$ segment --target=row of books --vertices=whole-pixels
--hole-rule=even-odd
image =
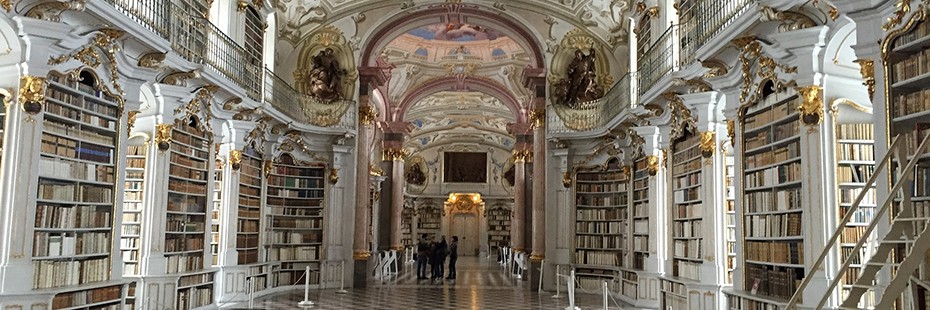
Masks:
[[[318,208],[297,208],[289,207],[271,206],[270,209],[270,215],[300,216],[317,217],[322,216],[322,210]]]
[[[197,232],[203,232],[205,224],[201,217],[190,218],[186,215],[172,214],[168,214],[166,222],[166,233],[174,233]]]
[[[46,113],[56,115],[60,117],[84,124],[93,126],[109,130],[116,130],[116,121],[111,118],[88,113],[75,109],[71,106],[67,106],[54,102],[46,102],[45,109],[44,109]]]
[[[121,228],[121,236],[139,236],[141,233],[141,227],[138,225],[123,225]]]
[[[42,228],[64,229],[87,228],[108,228],[111,224],[111,212],[108,207],[94,206],[64,206],[39,204],[36,208],[35,228]]]
[[[169,235],[165,237],[165,252],[168,253],[178,252],[197,251],[204,249],[204,236],[201,234],[187,234],[185,235]]]
[[[842,124],[837,124],[836,129],[836,135],[838,139],[857,140],[873,140],[874,134],[874,125],[870,123],[846,123]]]
[[[82,255],[108,254],[110,243],[110,232],[64,233],[34,232],[33,256],[39,258],[49,257],[54,258]]]
[[[781,120],[792,114],[796,113],[799,104],[797,98],[781,102],[764,111],[745,118],[743,126],[745,131],[751,131],[754,129],[769,125],[774,122]]]
[[[109,257],[84,260],[60,261],[43,260],[33,261],[33,288],[38,289],[69,286],[74,286],[82,284],[110,280],[110,275],[111,261]]]
[[[574,262],[577,264],[593,265],[612,266],[618,266],[620,261],[619,253],[614,252],[594,251],[576,250],[574,257]]]
[[[205,161],[209,159],[209,154],[206,148],[201,148],[197,146],[193,147],[186,145],[177,143],[173,143],[171,146],[171,152],[173,156],[186,157],[186,158],[199,159]]]
[[[626,194],[611,194],[607,195],[577,195],[576,199],[576,203],[578,207],[602,207],[621,206],[625,206],[628,202]]]
[[[734,295],[727,295],[727,309],[732,310],[780,310],[780,307],[777,305],[763,302]]]
[[[673,255],[676,257],[696,259],[701,259],[702,251],[702,244],[703,244],[701,239],[694,239],[690,240],[673,240]]]
[[[170,167],[169,173],[174,177],[178,177],[192,180],[201,181],[207,181],[207,171],[189,168],[185,166],[180,166],[172,163]],[[179,180],[173,180],[177,183],[185,184],[177,181]],[[199,186],[205,186],[204,184]]]
[[[796,212],[796,213],[756,215],[750,215],[746,216],[746,220],[745,229],[748,237],[802,237],[802,213]]]
[[[701,174],[700,170],[697,170],[696,173],[689,174],[681,177],[676,177],[673,179],[673,183],[676,189],[684,187],[688,187],[700,184],[702,182],[701,178]]]
[[[786,264],[795,264],[800,265],[804,263],[803,252],[804,245],[802,241],[746,241],[745,245],[746,259],[759,262],[764,262]]]
[[[843,227],[843,231],[840,237],[840,242],[846,244],[854,244],[861,240],[865,233],[868,227],[864,226],[849,226]]]
[[[259,229],[259,223],[258,219],[244,218],[241,216],[244,211],[240,210],[240,217],[237,221],[237,231],[242,232],[257,232]],[[253,212],[248,212],[251,213]]]
[[[626,235],[606,235],[602,236],[592,235],[575,235],[576,247],[590,249],[623,249],[627,248],[627,240]]]
[[[673,219],[690,218],[699,218],[703,216],[703,207],[700,205],[678,205],[673,207],[672,212]]]
[[[633,209],[633,214],[634,218],[647,217],[650,209],[649,204],[645,202],[641,202],[641,203],[634,204]]]
[[[673,191],[673,200],[675,204],[681,204],[687,202],[692,202],[701,199],[700,195],[701,189],[698,187],[693,188],[678,190]]]
[[[675,260],[673,263],[673,267],[675,272],[675,276],[694,280],[698,280],[702,277],[700,276],[702,263],[680,260]],[[675,309],[687,309],[687,307],[682,308],[672,308]]]
[[[610,171],[594,173],[577,173],[576,177],[576,181],[580,182],[587,181],[626,181],[627,179],[626,174],[619,170],[617,171]]]
[[[176,126],[172,129],[172,140],[182,143],[200,150],[207,150],[211,147],[208,143],[206,135],[203,135],[198,128],[190,126]],[[207,157],[205,156],[201,158]]]
[[[322,243],[322,234],[319,232],[284,232],[276,231],[270,233],[271,242],[276,245],[299,244]]]
[[[239,190],[239,195],[246,195],[256,197],[261,197],[261,191],[258,187],[261,185],[256,185],[256,187],[247,186],[248,183],[240,183]],[[243,198],[246,198],[240,196],[240,205],[242,205]],[[254,202],[248,202],[244,204],[250,205],[254,205]],[[248,199],[253,199],[254,201],[258,201],[256,198],[248,197]],[[240,182],[244,181],[240,178]]]
[[[916,25],[912,31],[902,34],[892,43],[893,47],[896,48],[918,40],[927,37],[930,33],[930,25],[925,22],[921,22]]]
[[[272,228],[288,228],[311,229],[322,229],[322,219],[316,218],[310,219],[288,218],[272,218]]]
[[[649,251],[650,247],[648,242],[649,240],[647,236],[641,235],[634,235],[633,238],[633,249],[634,251],[645,252]]]
[[[168,186],[168,190],[179,193],[205,196],[207,187],[206,188],[206,184],[194,183],[177,179],[169,179]]]
[[[177,212],[200,213],[204,213],[206,208],[206,201],[205,197],[187,196],[169,193],[168,197],[167,210]]]
[[[76,106],[82,107],[87,110],[96,113],[101,114],[115,118],[119,116],[117,103],[119,99],[114,97],[109,96],[99,91],[93,86],[78,82],[76,85],[77,90],[92,97],[84,101],[82,106],[75,103],[81,103],[76,100],[77,96],[72,96],[64,91],[68,89],[58,85],[53,85],[47,89],[47,96],[60,100],[66,103],[76,104]]]
[[[919,123],[914,126],[913,130],[908,130],[899,132],[901,135],[901,143],[903,143],[905,147],[905,153],[909,155],[915,154],[919,151],[925,156],[930,150],[930,142],[927,146],[927,149],[923,150],[918,150],[918,147],[922,141],[930,132],[930,123]]]
[[[697,220],[693,221],[674,221],[671,226],[672,232],[674,238],[687,238],[702,237],[702,220]]]
[[[901,93],[897,90],[893,96],[891,111],[893,119],[894,118],[905,116],[930,110],[930,89],[926,89],[908,93]]]
[[[277,276],[277,280],[275,286],[279,287],[282,286],[289,286],[296,285],[304,283],[304,270],[298,271],[286,271],[278,272]],[[310,284],[319,284],[319,273],[315,273],[311,272],[308,276]]]
[[[205,159],[193,159],[180,155],[176,152],[172,152],[171,157],[171,163],[175,165],[179,165],[188,168],[204,171],[208,169]]]
[[[746,272],[745,285],[746,289],[757,294],[785,299],[789,299],[793,295],[804,276],[804,269],[794,268],[783,268],[752,264],[746,264]]]
[[[79,143],[78,141],[56,136],[48,133],[43,133],[40,148],[41,152],[70,159],[77,159],[105,164],[112,164],[113,148],[108,146],[104,146],[87,143]]]
[[[914,217],[921,218],[930,218],[930,201],[916,201],[912,203],[911,201],[913,210]],[[915,227],[916,231],[922,231],[924,228],[925,222],[917,222]]]
[[[47,119],[43,121],[44,132],[56,134],[60,137],[64,137],[75,138],[105,146],[111,146],[116,144],[114,134],[108,135],[101,134],[97,131],[78,129],[74,124],[62,123],[56,121],[52,119]]]
[[[875,207],[868,206],[864,207],[860,206],[855,212],[850,219],[850,223],[857,224],[869,224],[874,218],[875,211]],[[852,206],[841,206],[839,210],[839,217],[842,218],[846,216],[847,210]]]
[[[576,220],[584,221],[585,220],[622,220],[628,218],[628,213],[625,207],[620,208],[600,209],[580,209],[576,210]]]
[[[770,165],[778,163],[782,163],[791,160],[796,159],[800,157],[800,149],[798,141],[795,141],[774,150],[756,154],[744,156],[745,169],[747,170]]]
[[[179,278],[178,282],[178,286],[181,287],[193,286],[212,283],[214,278],[214,273],[210,272],[211,273],[206,273],[190,275],[183,276]]]
[[[259,236],[256,234],[251,234],[247,235],[241,234],[236,235],[236,247],[240,249],[251,248],[257,248],[259,245]]]
[[[870,144],[839,144],[836,150],[837,154],[841,160],[862,161],[874,161],[874,145]]]
[[[306,178],[308,177],[321,178],[325,175],[323,169],[319,168],[312,168],[292,167],[277,165],[273,167],[272,173],[279,175],[293,176],[298,177],[302,177]]]
[[[852,182],[857,183],[865,183],[873,174],[875,169],[875,165],[838,165],[836,170],[837,176],[837,182],[842,183],[848,183]]]
[[[117,302],[122,300],[122,286],[117,285],[74,292],[56,294],[52,301],[52,309],[59,309],[75,307],[86,305],[101,303],[109,301]]]
[[[892,69],[893,81],[896,82],[904,81],[930,72],[930,61],[928,61],[928,57],[930,57],[930,49],[925,49],[906,56],[892,64]]]
[[[591,192],[624,192],[628,190],[628,183],[595,183],[591,184],[581,183],[577,183],[576,186],[576,192],[582,193]]]
[[[298,246],[294,247],[273,247],[268,250],[268,259],[272,261],[289,261],[302,260],[306,261],[319,260],[319,246]]]
[[[698,154],[697,157],[692,157],[690,161],[673,165],[671,171],[673,177],[677,177],[682,176],[682,174],[690,173],[699,172],[702,164],[700,154]],[[692,150],[700,151],[700,148],[693,148]]]
[[[801,177],[801,162],[794,162],[784,165],[775,166],[765,169],[748,173],[745,176],[745,182],[746,190],[753,190],[764,187],[769,187],[793,182],[800,181]]]
[[[198,252],[194,253],[181,255],[170,255],[166,257],[167,262],[166,271],[167,274],[183,273],[200,270],[204,269],[204,258],[202,253]]]
[[[196,287],[185,290],[178,291],[178,297],[177,299],[179,304],[176,310],[186,310],[200,308],[209,305],[213,303],[213,291],[212,287]]]
[[[847,204],[851,205],[859,195],[863,192],[864,188],[839,188],[839,202],[843,204]],[[873,205],[876,197],[876,193],[874,188],[865,189],[865,193],[862,201],[862,205]]]
[[[626,228],[626,223],[620,222],[576,222],[575,227],[576,233],[585,234],[619,234],[624,232]]]
[[[284,189],[272,187],[268,187],[268,197],[293,198],[320,198],[320,199],[324,197],[324,191],[322,188],[316,189]]]
[[[243,199],[249,199],[246,201],[258,201],[257,199],[247,198],[240,197],[240,203],[239,208],[237,212],[238,217],[241,219],[251,220],[260,218],[261,212],[258,205],[250,206],[252,205],[242,204]],[[218,210],[213,211],[218,213]]]
[[[323,188],[324,184],[322,178],[314,178],[310,179],[306,178],[288,177],[284,177],[272,175],[267,178],[268,186],[274,186],[294,189]]]
[[[746,205],[745,208],[745,213],[769,212],[780,211],[801,210],[801,195],[799,187],[785,190],[780,190],[775,192],[765,191],[746,193],[745,198]]]

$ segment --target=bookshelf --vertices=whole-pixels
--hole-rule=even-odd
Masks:
[[[660,309],[689,309],[688,297],[686,296],[687,289],[686,285],[682,283],[663,279],[661,282],[660,295],[661,304]]]
[[[804,233],[801,226],[805,216],[801,196],[801,175],[802,159],[800,149],[800,120],[797,112],[800,99],[797,94],[782,93],[772,94],[745,109],[741,127],[743,140],[741,144],[742,170],[742,207],[744,246],[744,290],[760,295],[782,299],[789,299],[805,275],[804,258]]]
[[[213,301],[214,272],[202,272],[181,276],[178,280],[177,287],[176,310],[186,310],[198,308],[210,305]]]
[[[427,234],[433,236],[434,240],[439,240],[442,216],[442,210],[434,204],[429,204],[421,205],[416,211],[416,218],[417,222],[416,231],[417,235]]]
[[[735,160],[733,154],[725,153],[724,157],[725,181],[725,194],[724,198],[725,206],[725,217],[724,221],[725,229],[726,261],[725,283],[728,284],[733,284],[733,278],[736,262],[736,240],[737,227],[736,208],[735,167]]]
[[[239,172],[238,211],[236,246],[239,265],[259,263],[259,241],[261,210],[262,184],[262,155],[252,147],[246,147],[241,153]]]
[[[494,204],[487,211],[488,235],[488,245],[491,253],[497,253],[497,249],[511,245],[510,244],[511,216],[511,210],[502,204]]]
[[[167,261],[166,274],[183,274],[204,269],[205,258],[209,253],[205,245],[206,231],[211,223],[208,219],[207,208],[208,196],[213,194],[207,189],[210,181],[210,153],[212,146],[209,135],[198,127],[199,120],[192,116],[188,119],[180,119],[176,121],[171,132],[172,141],[169,152],[169,162],[164,254]]]
[[[123,275],[131,276],[140,274],[139,264],[140,260],[141,242],[140,238],[142,229],[143,218],[142,213],[143,186],[146,162],[146,153],[147,145],[140,146],[128,146],[127,153],[127,165],[125,169],[125,183],[123,197],[122,224],[120,238],[120,246],[123,264]]]
[[[885,101],[887,112],[886,130],[889,138],[901,135],[899,144],[903,144],[908,158],[919,151],[927,151],[916,149],[920,141],[930,133],[930,89],[927,82],[930,77],[930,69],[926,65],[930,52],[930,22],[922,15],[918,18],[916,14],[911,17],[913,24],[907,23],[908,28],[892,31],[893,36],[886,38],[887,48],[883,47],[883,51],[886,93]],[[914,216],[928,216],[930,203],[930,155],[925,153],[918,160],[912,176],[891,175],[891,182],[912,182],[904,186],[904,190],[913,193],[911,200]],[[916,287],[914,295],[924,299],[923,303],[930,299],[930,292],[922,287]],[[900,263],[905,255],[899,253],[910,251],[902,244],[895,252],[895,263]],[[892,210],[900,210],[901,199],[897,199]],[[904,164],[899,162],[893,156],[894,165],[900,169]],[[890,139],[882,147],[886,150],[890,143]],[[920,278],[926,281],[926,275],[922,274]],[[901,196],[898,192],[890,195]]]
[[[701,190],[702,176],[702,156],[699,144],[699,136],[687,131],[682,137],[674,142],[672,146],[671,169],[672,191],[672,204],[669,218],[671,234],[671,276],[694,280],[700,280],[700,271],[702,263],[703,227],[704,222]],[[662,287],[671,289],[678,286],[664,280]],[[678,296],[671,293],[667,296]]]
[[[580,277],[592,274],[599,278],[603,275],[590,269],[628,267],[629,251],[629,210],[628,206],[629,178],[616,158],[612,158],[602,167],[577,171],[575,177],[575,246],[573,262]],[[608,274],[615,275],[616,271]]]
[[[285,153],[278,156],[272,165],[267,177],[267,193],[266,197],[267,213],[267,260],[281,262],[272,266],[271,271],[274,286],[286,286],[296,284],[303,274],[307,266],[314,270],[319,270],[323,238],[324,167],[298,161],[291,154]],[[311,283],[319,284],[319,273],[311,273]]]
[[[105,282],[111,280],[112,259],[111,246],[115,212],[116,179],[119,117],[119,99],[98,90],[95,76],[82,70],[75,79],[56,72],[49,72],[45,108],[43,114],[36,200],[32,255],[33,289],[59,288]],[[61,297],[64,300],[104,294],[94,288],[67,293],[70,297]]]
[[[402,211],[401,227],[402,231],[402,242],[405,248],[414,247],[416,238],[414,236],[413,226],[414,218],[414,209],[405,205],[404,209]]]
[[[645,266],[645,260],[649,253],[649,195],[648,191],[649,183],[649,177],[645,158],[640,158],[634,162],[632,186],[633,226],[632,234],[633,238],[631,267],[636,270],[644,270]]]
[[[52,299],[52,309],[85,310],[120,310],[122,306],[123,296],[123,285],[113,285],[72,292],[68,292],[56,294]]]
[[[219,263],[221,236],[221,216],[223,201],[222,197],[223,181],[223,168],[224,164],[221,159],[216,159],[214,162],[213,181],[213,196],[211,212],[211,224],[210,243],[211,265],[216,267]]]
[[[841,123],[836,125],[836,172],[838,192],[838,219],[842,219],[852,205],[856,197],[860,193],[869,177],[874,173],[875,165],[874,160],[874,128],[872,124],[860,123]],[[868,225],[873,221],[876,209],[875,190],[873,186],[860,204],[859,208],[844,229],[840,242],[840,256],[841,262],[852,256],[854,262],[843,276],[842,284],[843,300],[857,279],[865,263],[869,258],[869,252],[866,247],[859,252],[852,251],[856,243],[863,238],[874,239],[874,236],[865,236],[863,232]],[[875,306],[871,301],[859,306],[866,307]],[[869,297],[865,298],[866,302],[873,299]]]

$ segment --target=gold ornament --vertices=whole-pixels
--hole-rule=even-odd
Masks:
[[[716,146],[716,132],[710,131],[700,132],[700,148],[702,152],[702,156],[705,158],[711,158],[715,152]]]
[[[562,177],[562,183],[565,188],[567,188],[571,187],[572,180],[571,178],[571,174],[568,172],[563,172]]]
[[[25,75],[21,77],[20,82],[19,98],[22,105],[23,110],[28,113],[33,115],[41,112],[45,98],[45,91],[48,83],[46,79],[42,77],[37,77]]]
[[[169,149],[172,138],[171,134],[173,126],[172,124],[156,124],[155,139],[156,145],[160,151],[165,151]]]
[[[335,168],[331,168],[329,172],[329,183],[335,185],[337,182],[338,184],[339,177],[338,172],[340,171],[339,170]]]
[[[819,125],[823,118],[823,101],[821,97],[822,89],[820,86],[814,85],[796,88],[800,94],[803,101],[798,108],[800,112],[800,120],[805,124],[809,126],[814,126]]]
[[[229,162],[233,170],[238,170],[241,166],[242,152],[238,150],[230,150],[229,153]]]
[[[371,125],[377,118],[377,114],[373,107],[369,105],[359,106],[358,114],[360,125],[365,126]]]
[[[860,73],[863,79],[863,85],[867,87],[867,90],[871,99],[874,95],[876,82],[874,76],[874,61],[869,59],[858,59],[854,61],[860,65]]]
[[[655,176],[657,173],[659,169],[659,160],[658,156],[654,155],[653,155],[646,156],[647,171],[650,176]]]

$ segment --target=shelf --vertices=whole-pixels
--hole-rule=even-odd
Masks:
[[[747,236],[743,238],[747,241],[782,241],[803,240],[805,236],[801,236],[799,235],[797,236],[791,236],[769,237],[751,237]]]
[[[744,154],[748,156],[749,155],[754,155],[758,153],[761,153],[765,151],[771,151],[771,149],[780,146],[789,144],[800,140],[800,136],[796,135],[776,141],[745,151]]]
[[[798,161],[798,163],[801,159],[801,157],[796,157],[780,162],[767,165],[758,167],[748,168],[744,169],[744,173],[746,174],[763,170],[792,163]]]
[[[749,260],[745,260],[746,263],[749,264],[763,265],[774,266],[790,268],[804,268],[804,265],[800,264],[775,263],[770,262],[766,262]]]

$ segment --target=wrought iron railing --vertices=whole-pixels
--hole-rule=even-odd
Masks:
[[[547,113],[547,131],[551,134],[583,132],[606,128],[613,119],[631,106],[631,75],[627,74],[619,80],[603,98],[578,104],[572,107],[557,105],[550,106],[551,113]]]
[[[683,28],[682,39],[682,50],[690,53],[683,53],[686,59],[694,60],[693,52],[696,51],[729,26],[739,17],[748,11],[750,3],[755,2],[751,0],[699,0],[691,10],[692,17],[688,20]]]
[[[260,89],[258,84],[260,71],[259,72],[260,64],[261,59],[250,59],[244,48],[239,45],[214,25],[205,20],[207,39],[207,49],[205,54],[203,54],[203,63],[215,71],[221,74],[241,87],[246,90],[247,94],[251,99],[256,100],[261,99],[258,95]]]
[[[105,0],[111,4],[119,11],[149,30],[154,32],[163,38],[168,40],[169,26],[169,14],[170,6],[164,4],[164,0]]]
[[[299,122],[325,127],[350,130],[355,128],[357,112],[353,101],[338,101],[330,103],[323,103],[316,99],[300,93],[273,72],[265,68],[264,73],[264,88],[262,101],[288,116]]]
[[[599,127],[607,126],[611,120],[612,120],[623,111],[631,107],[631,75],[627,74],[620,78],[620,79],[607,93],[604,98],[606,99],[605,106],[599,122]]]
[[[653,87],[661,78],[678,69],[679,62],[678,57],[678,47],[676,43],[678,38],[677,25],[671,25],[644,54],[638,64],[638,86],[639,94],[642,95]]]

